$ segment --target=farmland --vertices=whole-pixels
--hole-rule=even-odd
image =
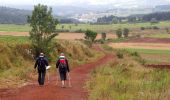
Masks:
[[[170,27],[170,22],[168,21],[165,21],[158,23],[154,25],[152,25],[148,22],[144,23],[136,23],[128,24],[130,23],[118,24],[111,24],[97,25],[93,24],[95,25],[87,24],[59,24],[55,27],[58,29],[62,30],[62,26],[63,26],[63,30],[67,30],[73,32],[79,30],[86,30],[88,29],[99,32],[112,32],[119,28],[123,28],[136,29],[140,29],[142,27],[147,27],[145,28],[149,27],[156,26],[161,28]],[[23,25],[19,25],[5,24],[1,24],[0,27],[0,31],[5,32],[29,32],[30,28],[31,29],[28,24]]]

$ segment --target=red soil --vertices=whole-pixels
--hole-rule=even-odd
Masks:
[[[170,65],[161,65],[149,64],[151,65],[146,65],[146,67],[159,68],[163,69],[164,68],[169,68],[170,70]]]
[[[125,42],[132,43],[170,43],[170,39],[166,38],[138,38],[136,39],[132,39]]]
[[[106,54],[106,55],[97,61],[95,62],[93,62],[79,66],[78,66],[70,72],[71,78],[72,87],[61,88],[60,81],[58,85],[55,85],[57,79],[55,75],[50,78],[50,82],[49,85],[46,81],[46,85],[42,87],[38,86],[37,82],[34,84],[25,86],[18,89],[1,89],[0,92],[0,100],[87,100],[88,95],[88,91],[84,88],[83,87],[88,79],[89,78],[88,74],[94,68],[106,63],[114,58],[114,56],[110,54]],[[98,49],[97,47],[96,49]]]

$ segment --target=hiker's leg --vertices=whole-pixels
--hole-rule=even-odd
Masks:
[[[40,86],[41,84],[41,74],[42,73],[38,72],[38,82]]]
[[[44,71],[43,70],[42,75],[41,85],[44,85],[45,77],[46,72]]]

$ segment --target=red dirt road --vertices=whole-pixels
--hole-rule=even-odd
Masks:
[[[104,57],[95,62],[92,62],[84,65],[78,66],[75,69],[71,70],[70,76],[71,74],[71,79],[72,87],[61,88],[60,81],[59,84],[57,86],[55,85],[57,78],[56,80],[56,76],[54,76],[50,79],[50,83],[48,84],[46,81],[46,85],[42,87],[41,87],[36,84],[25,86],[21,88],[17,89],[9,90],[8,89],[0,90],[0,100],[87,100],[88,95],[88,91],[85,89],[83,87],[88,79],[89,78],[88,73],[94,68],[106,63],[114,58],[114,56],[109,54],[106,54]]]

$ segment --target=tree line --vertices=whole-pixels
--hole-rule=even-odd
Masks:
[[[16,9],[12,8],[4,7],[0,7],[0,23],[3,24],[26,24],[27,22],[27,16],[31,14],[31,11],[25,10]]]
[[[105,16],[97,19],[97,23],[100,24],[110,24],[114,23],[114,24],[118,23],[131,22],[129,23],[142,22],[150,22],[155,21],[153,22],[162,21],[170,20],[170,11],[168,12],[159,12],[148,14],[141,14],[133,15],[126,17],[119,17],[111,15],[112,16]]]

